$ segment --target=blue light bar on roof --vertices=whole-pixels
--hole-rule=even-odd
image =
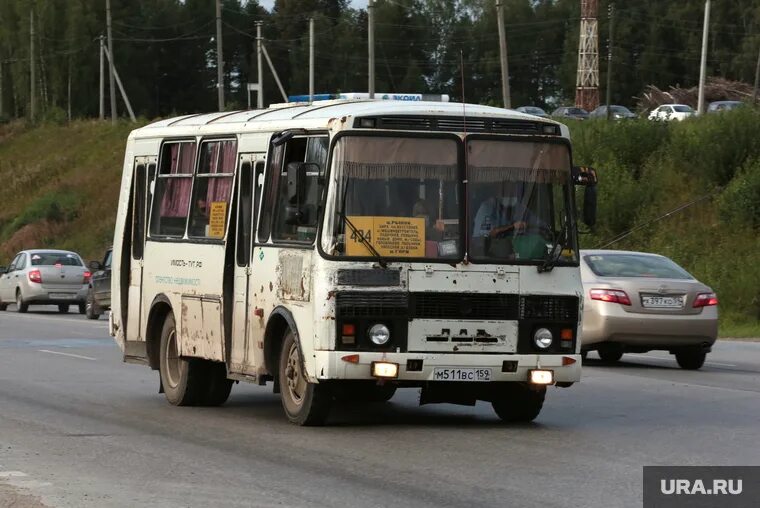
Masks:
[[[309,102],[311,97],[307,94],[305,95],[296,95],[288,96],[288,102]],[[317,101],[332,100],[338,98],[338,96],[334,94],[315,94],[313,97],[313,101]]]

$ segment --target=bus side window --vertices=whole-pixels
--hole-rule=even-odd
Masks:
[[[237,251],[236,260],[238,266],[247,266],[250,261],[250,253],[253,203],[252,200],[252,188],[253,188],[251,163],[247,161],[241,164],[239,171],[239,191],[238,208],[237,231]]]
[[[278,169],[277,178],[279,182],[275,210],[272,239],[276,241],[312,243],[316,235],[318,202],[320,197],[320,188],[319,179],[326,163],[328,138],[324,136],[319,137],[295,138],[288,142],[283,163]],[[286,220],[286,208],[288,204],[287,174],[285,169],[290,162],[307,162],[317,164],[318,170],[310,169],[305,175],[303,201],[301,205],[302,218],[300,224],[288,224]]]
[[[188,232],[188,237],[221,239],[225,237],[231,192],[234,172],[237,159],[237,140],[216,140],[202,143],[200,161],[193,190],[193,198],[190,204],[191,211]]]
[[[175,237],[180,238],[184,236],[190,202],[193,177],[196,155],[196,141],[190,142],[179,142],[165,143],[162,148],[161,157],[159,161],[159,171],[156,182],[151,216],[150,233],[151,237]]]
[[[264,194],[261,206],[261,214],[259,220],[257,238],[259,243],[267,243],[270,237],[272,214],[275,202],[275,198],[277,191],[277,184],[279,180],[272,175],[279,175],[281,170],[282,160],[285,149],[284,145],[270,147],[270,155],[269,155],[264,187]]]

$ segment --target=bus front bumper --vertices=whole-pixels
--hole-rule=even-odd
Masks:
[[[372,375],[372,363],[377,362],[386,362],[398,365],[398,376],[388,380],[398,381],[402,384],[415,385],[433,381],[467,381],[463,379],[450,378],[460,374],[451,370],[464,370],[468,374],[473,370],[488,369],[488,382],[529,382],[530,371],[539,369],[552,371],[554,383],[571,383],[579,381],[581,376],[581,356],[576,354],[561,355],[477,354],[405,353],[360,352],[338,351],[315,351],[316,369],[316,380],[362,380],[379,379]],[[483,373],[473,372],[483,380]]]

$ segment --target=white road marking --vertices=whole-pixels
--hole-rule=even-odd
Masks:
[[[96,361],[97,359],[96,358],[80,355],[67,353],[48,350],[37,350],[40,352],[71,357],[88,360],[92,361]]]
[[[0,478],[22,477],[24,477],[28,476],[27,474],[21,471],[0,471]]]

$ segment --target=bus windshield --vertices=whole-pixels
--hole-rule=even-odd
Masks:
[[[408,137],[347,135],[342,137],[335,143],[321,248],[329,255],[336,256],[397,258],[440,258],[447,260],[462,258],[461,236],[459,230],[462,213],[460,187],[459,142],[453,137]]]
[[[571,213],[571,167],[569,150],[564,144],[493,139],[470,139],[467,144],[468,160],[468,181],[467,194],[469,225],[468,257],[477,262],[544,262],[548,259],[577,262],[577,254],[574,245],[575,236],[569,220]]]

